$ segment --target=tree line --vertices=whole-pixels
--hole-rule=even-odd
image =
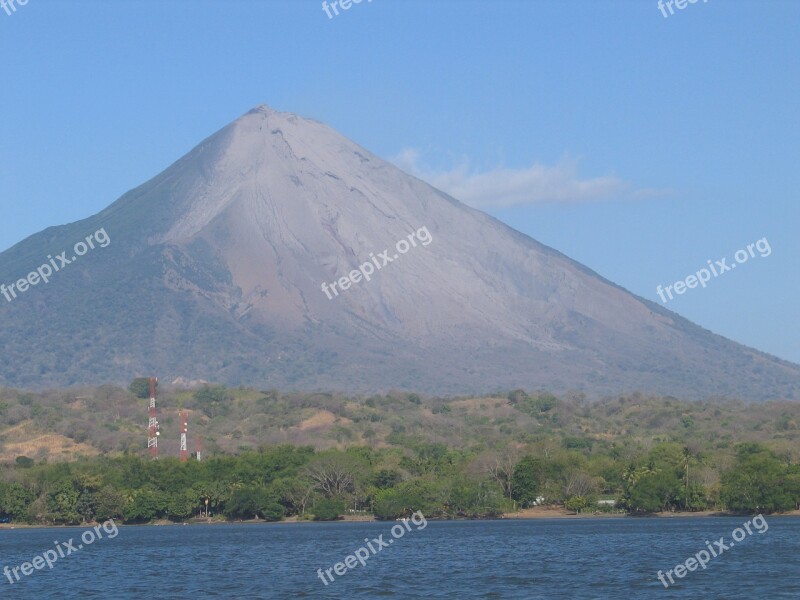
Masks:
[[[194,518],[259,519],[274,521],[289,518],[331,520],[347,514],[372,515],[379,519],[396,519],[420,511],[429,518],[489,518],[542,503],[562,506],[575,512],[616,510],[638,515],[660,511],[718,510],[768,513],[796,509],[800,500],[800,466],[759,443],[738,444],[731,462],[721,473],[707,468],[710,456],[674,442],[657,443],[648,451],[633,456],[626,448],[612,444],[607,451],[592,452],[577,438],[564,438],[558,447],[508,445],[499,449],[458,449],[435,443],[406,439],[404,445],[387,448],[356,446],[345,449],[316,450],[310,446],[272,445],[200,461],[181,462],[173,457],[154,461],[135,454],[86,458],[73,462],[51,463],[20,457],[0,470],[0,521],[49,525],[72,525],[115,518],[126,523],[146,523],[160,520],[183,521]]]

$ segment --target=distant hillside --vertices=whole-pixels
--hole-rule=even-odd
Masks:
[[[510,394],[445,399],[402,393],[357,397],[329,394],[280,393],[212,386],[193,391],[164,390],[158,400],[162,456],[177,456],[179,435],[179,406],[189,413],[189,450],[194,451],[196,434],[201,436],[207,456],[228,454],[269,444],[311,445],[319,449],[359,446],[400,448],[419,443],[435,443],[465,451],[531,445],[541,448],[572,448],[608,452],[612,447],[624,452],[641,451],[660,441],[672,441],[717,455],[732,451],[735,442],[763,442],[800,462],[800,404],[788,402],[773,402],[757,405],[734,402],[695,402],[637,394],[610,398],[597,403],[586,402],[581,395],[558,397],[546,393],[530,394],[519,391]],[[136,398],[122,388],[106,386],[95,388],[78,388],[39,394],[0,389],[0,415],[5,426],[0,431],[0,462],[12,462],[19,456],[54,461],[125,452],[146,456],[147,400]]]

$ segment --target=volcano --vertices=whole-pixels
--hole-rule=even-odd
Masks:
[[[0,296],[1,384],[32,389],[87,383],[126,383],[136,376],[157,373],[165,380],[203,380],[268,388],[374,393],[396,388],[435,394],[470,394],[522,388],[603,395],[636,390],[692,398],[719,396],[754,400],[799,398],[800,367],[720,337],[647,300],[634,295],[573,260],[407,174],[319,122],[259,106],[211,136],[170,167],[89,219],[41,231],[0,254],[0,282],[16,282],[67,249],[67,258],[91,233],[104,230],[111,243],[91,249],[10,302]]]

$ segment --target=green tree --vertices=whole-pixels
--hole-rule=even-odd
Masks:
[[[345,510],[345,504],[343,500],[336,498],[321,498],[311,509],[315,520],[324,521],[330,521],[337,520],[341,514],[343,514]]]
[[[341,497],[356,493],[361,478],[368,470],[368,465],[364,459],[356,455],[343,453],[336,451],[327,451],[318,454],[306,465],[302,474],[313,483],[318,491],[327,498]]]
[[[150,385],[149,378],[143,377],[133,379],[128,388],[131,393],[138,398],[143,399],[150,399]]]
[[[373,512],[378,519],[395,519],[409,516],[418,510],[429,516],[440,515],[445,513],[444,499],[439,488],[437,482],[427,479],[413,479],[400,483],[396,487],[377,491],[373,505]]]
[[[287,514],[304,515],[309,504],[314,494],[314,485],[309,481],[299,478],[287,478],[275,481],[271,487],[272,491],[285,508]]]
[[[450,482],[447,500],[448,511],[453,517],[480,518],[495,517],[502,513],[504,506],[502,489],[497,482],[487,478],[470,478],[458,477]]]
[[[210,516],[221,512],[221,508],[230,497],[231,492],[223,482],[219,481],[198,481],[192,487],[192,493],[197,502],[196,502],[204,516]]]
[[[745,512],[770,512],[791,510],[795,507],[797,500],[795,478],[791,476],[788,467],[771,452],[757,445],[748,444],[738,447],[737,460],[732,469],[723,475],[721,494],[722,501],[731,510]]]
[[[564,507],[568,510],[574,511],[577,513],[579,513],[587,508],[591,507],[591,502],[589,498],[582,496],[573,496],[564,501]]]
[[[197,502],[195,497],[191,490],[175,491],[164,494],[164,511],[167,518],[173,521],[183,521],[193,516]]]
[[[682,488],[682,482],[675,472],[670,470],[650,472],[641,476],[629,489],[626,504],[629,509],[635,512],[654,512],[670,510],[675,508]]]
[[[372,478],[372,484],[379,489],[385,489],[395,487],[401,480],[401,475],[396,469],[381,469],[376,472]]]
[[[77,524],[81,522],[81,518],[78,509],[79,492],[75,488],[71,481],[62,481],[46,494],[47,514],[47,518],[54,523],[63,524]]]
[[[539,475],[541,471],[541,467],[539,459],[529,455],[522,458],[517,464],[514,469],[511,482],[512,486],[512,497],[523,509],[533,505],[539,493],[541,482]]]
[[[125,506],[125,498],[122,493],[109,486],[106,486],[94,493],[94,498],[95,518],[99,521],[105,521],[109,519],[117,519],[123,517]]]
[[[165,505],[163,496],[156,490],[148,487],[134,491],[126,504],[123,514],[125,521],[135,523],[145,523],[163,516]]]
[[[220,385],[211,386],[206,384],[194,393],[195,406],[210,418],[227,414],[229,411],[229,402],[231,399],[228,392],[224,386]]]
[[[13,521],[20,521],[24,519],[28,512],[28,508],[35,498],[34,494],[30,490],[19,483],[15,482],[0,488],[1,493],[0,498],[0,514],[5,517],[9,518]]]
[[[247,487],[235,489],[225,507],[225,515],[230,519],[249,519],[260,518],[266,520],[281,520],[284,515],[284,507],[266,489],[262,488]]]

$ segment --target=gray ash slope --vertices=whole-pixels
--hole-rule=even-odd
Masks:
[[[0,385],[34,388],[104,382],[127,383],[133,376],[157,373],[167,381],[179,377],[269,388],[366,392],[403,389],[442,394],[476,393],[515,388],[563,390],[581,389],[592,395],[636,390],[693,398],[720,395],[755,400],[800,397],[800,367],[722,338],[651,302],[635,296],[578,263],[412,177],[320,123],[260,106],[216,133],[156,177],[128,193],[100,213],[82,221],[42,231],[0,254],[0,282],[13,282],[99,228],[104,228],[113,242],[91,252],[11,303],[0,298]],[[321,291],[321,283],[334,281],[423,226],[434,241],[416,248],[331,300]]]

